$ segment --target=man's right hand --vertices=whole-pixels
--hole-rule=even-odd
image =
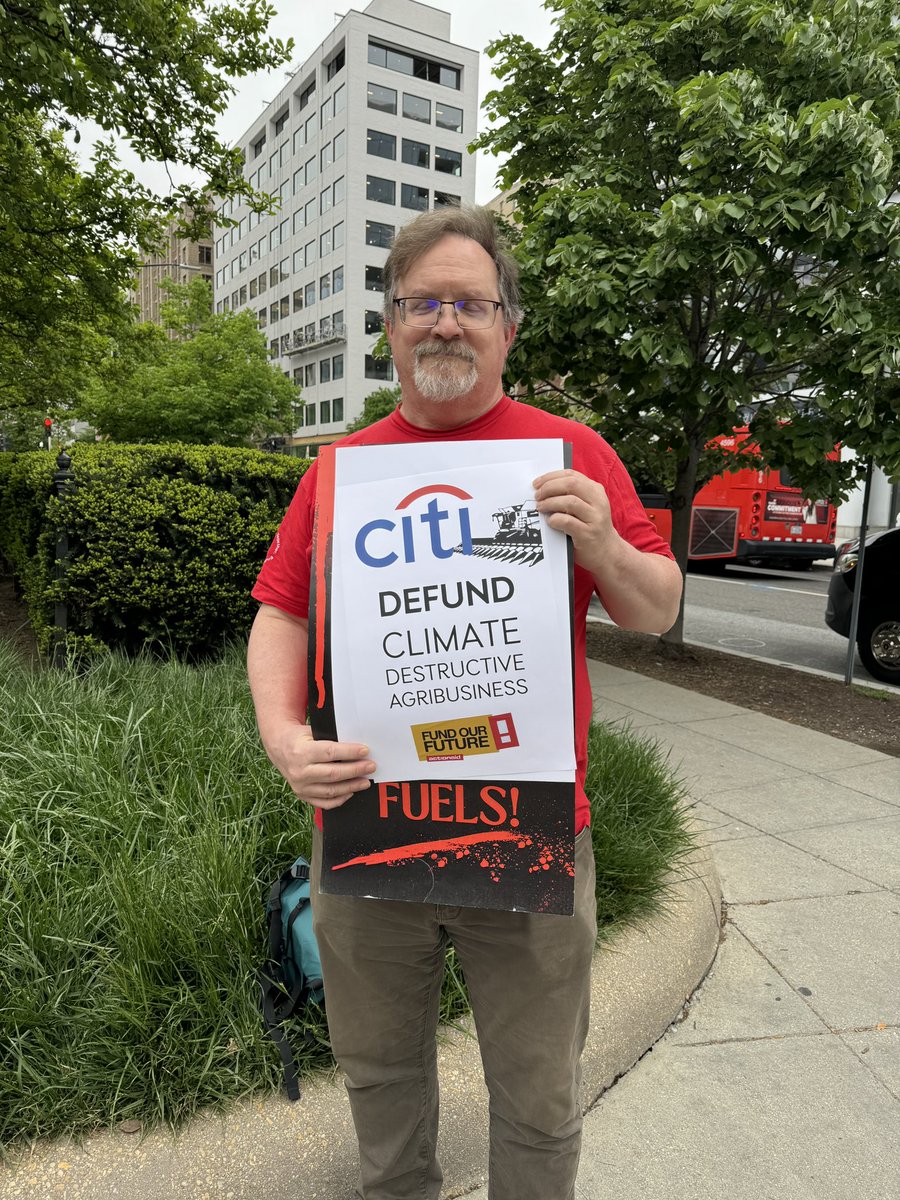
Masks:
[[[267,740],[266,748],[271,760],[300,799],[318,808],[327,809],[340,806],[354,794],[371,786],[370,775],[375,771],[375,764],[368,756],[366,745],[314,739],[309,725],[290,722]]]

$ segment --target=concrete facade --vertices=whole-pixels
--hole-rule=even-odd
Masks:
[[[166,278],[180,284],[187,284],[199,275],[213,283],[213,245],[211,239],[190,240],[178,235],[176,231],[177,222],[174,218],[167,227],[164,246],[157,252],[145,256],[136,276],[134,286],[129,292],[129,300],[139,308],[140,320],[160,324],[160,304],[166,298],[160,287]]]
[[[381,331],[382,292],[379,279],[393,234],[423,209],[447,203],[474,203],[476,159],[466,151],[476,129],[478,53],[450,41],[450,14],[412,0],[372,0],[363,12],[349,11],[237,141],[245,156],[245,175],[255,187],[276,196],[279,209],[271,216],[255,217],[245,204],[227,202],[217,210],[239,224],[215,229],[215,311],[250,308],[269,339],[271,360],[301,387],[292,450],[303,455],[337,438],[362,410],[366,395],[394,382],[392,364],[370,356]]]

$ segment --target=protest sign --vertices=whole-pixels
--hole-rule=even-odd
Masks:
[[[446,442],[328,449],[320,454],[310,612],[310,713],[314,736],[366,743],[377,765],[372,787],[324,814],[323,892],[556,913],[571,912],[573,896],[574,754],[570,550],[566,537],[549,528],[534,506],[532,480],[567,463],[564,442],[549,440]]]

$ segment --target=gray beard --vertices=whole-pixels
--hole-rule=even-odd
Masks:
[[[465,396],[474,389],[478,381],[477,356],[472,348],[459,343],[450,343],[460,349],[450,349],[448,345],[432,341],[417,344],[414,353],[413,378],[416,389],[424,398],[438,402],[448,402]]]

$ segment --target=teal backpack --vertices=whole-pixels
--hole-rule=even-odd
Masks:
[[[293,1101],[300,1097],[295,1058],[284,1029],[284,1023],[308,1003],[323,1004],[324,992],[318,948],[313,931],[310,900],[309,863],[300,856],[272,886],[266,907],[268,930],[268,960],[258,973],[261,1008],[265,1027],[277,1047],[284,1066],[284,1080],[289,1099]],[[311,1045],[315,1040],[307,1030],[305,1037]]]

